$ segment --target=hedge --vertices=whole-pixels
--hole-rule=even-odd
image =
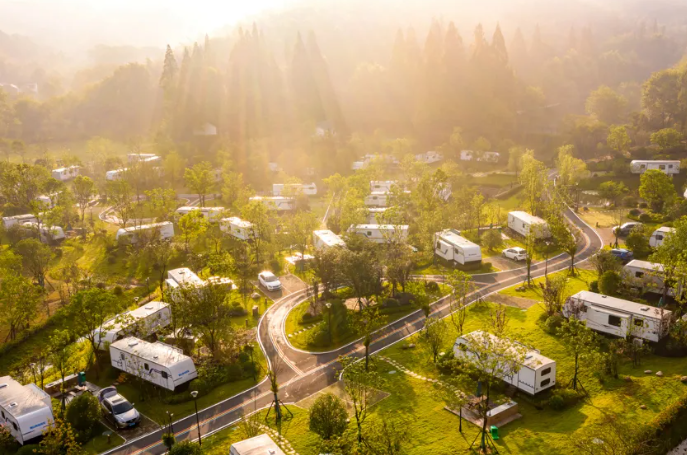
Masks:
[[[636,448],[630,452],[631,455],[664,454],[680,444],[683,440],[687,439],[687,393],[685,393],[675,402],[667,407],[656,416],[640,433],[637,438],[638,443]],[[647,445],[641,444],[644,441],[651,441],[648,445],[652,448],[647,452]]]

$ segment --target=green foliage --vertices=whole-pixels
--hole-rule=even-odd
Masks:
[[[19,445],[6,426],[0,426],[0,453],[12,453],[16,450]]]
[[[497,250],[503,246],[503,241],[501,233],[498,229],[489,229],[482,235],[481,244],[486,247],[490,250],[493,251]]]
[[[319,395],[309,410],[309,426],[310,430],[316,433],[322,438],[327,440],[340,435],[346,430],[348,417],[346,407],[343,400],[332,394],[328,393]]]
[[[641,197],[649,203],[653,211],[659,213],[663,213],[667,205],[672,203],[677,197],[677,194],[671,178],[667,175],[659,170],[647,170],[642,176],[641,174],[639,192]]]
[[[607,181],[600,184],[598,189],[600,197],[610,201],[615,204],[621,196],[625,194],[629,191],[623,182],[617,182],[610,180],[612,181]]]
[[[547,402],[548,406],[555,410],[560,411],[573,406],[583,399],[583,396],[576,391],[572,389],[567,389],[555,388],[552,393],[550,397]]]
[[[586,102],[586,107],[587,113],[595,117],[602,122],[609,124],[621,123],[626,114],[627,100],[608,86],[601,86],[590,94]]]
[[[681,133],[672,128],[665,128],[653,133],[650,138],[652,144],[656,145],[660,150],[664,151],[673,148],[678,147],[681,143],[683,136]]]
[[[94,431],[99,428],[98,423],[101,416],[100,407],[98,400],[95,396],[89,393],[84,393],[70,402],[66,411],[66,421],[71,425],[75,432],[76,437],[79,442],[84,443],[94,436]]]
[[[608,147],[617,153],[620,154],[624,152],[628,149],[631,144],[631,141],[625,126],[618,126],[614,125],[610,127],[609,133],[607,139],[607,143]]]
[[[173,445],[171,449],[169,450],[168,455],[202,455],[203,451],[200,445],[194,442],[188,441],[182,441]]]
[[[551,334],[555,334],[557,330],[561,327],[565,319],[564,319],[562,315],[558,314],[553,314],[555,315],[550,316],[545,320],[544,327],[547,332]]]
[[[598,282],[598,288],[601,293],[609,296],[613,296],[617,295],[619,287],[622,282],[622,278],[618,272],[609,270],[603,273],[600,278]]]
[[[23,446],[22,446],[17,450],[16,451],[15,455],[30,455],[41,454],[42,452],[39,445],[37,444],[27,444]],[[12,453],[15,451],[10,451],[12,452],[6,452],[8,453]]]
[[[651,251],[649,243],[649,238],[643,225],[641,225],[632,229],[626,240],[626,246],[633,252],[636,257],[641,258],[648,256]]]

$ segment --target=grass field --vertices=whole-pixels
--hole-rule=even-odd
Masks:
[[[506,174],[494,173],[492,174],[488,174],[484,176],[478,177],[474,177],[468,176],[467,179],[469,184],[479,186],[489,186],[502,188],[517,184],[517,180],[514,174]]]
[[[573,295],[580,291],[589,289],[589,283],[597,279],[597,275],[595,271],[580,269],[578,269],[575,277],[568,277],[568,285],[566,289],[566,297]],[[543,277],[532,280],[534,285],[524,291],[517,291],[515,287],[508,288],[499,292],[500,294],[531,299],[541,301],[542,299],[542,292],[539,284],[545,282],[545,278]],[[562,274],[567,276],[568,272],[566,271],[565,271],[550,275],[558,275]]]

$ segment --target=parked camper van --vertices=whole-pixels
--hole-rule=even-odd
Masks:
[[[396,181],[370,181],[370,193],[381,192],[390,192],[391,190],[397,183]]]
[[[64,182],[72,179],[78,176],[80,172],[80,166],[70,166],[68,167],[63,167],[51,170],[51,177],[56,179],[56,180]]]
[[[366,206],[371,207],[387,207],[390,197],[390,193],[383,191],[375,191],[366,196],[364,202]]]
[[[649,240],[650,247],[657,248],[662,245],[664,239],[669,235],[675,232],[675,229],[670,227],[660,227],[653,232]]]
[[[491,151],[478,152],[471,150],[462,150],[459,158],[463,161],[472,161],[492,163],[497,163],[500,158],[500,153]]]
[[[515,346],[518,345],[523,347],[526,351],[524,360],[520,366],[519,371],[512,376],[505,376],[501,378],[506,382],[531,395],[534,395],[555,385],[556,379],[556,362],[544,356],[537,350],[529,348],[514,341],[508,340],[503,340],[490,333],[479,331],[474,331],[458,338],[454,345],[453,350],[455,358],[468,358],[472,357],[476,354],[470,351],[470,344],[475,343],[500,344],[505,341]]]
[[[21,225],[28,222],[34,222],[34,223],[38,221],[35,215],[31,214],[23,214],[21,215],[17,215],[5,217],[2,218],[4,227],[6,230],[16,225]]]
[[[144,338],[169,325],[171,321],[171,311],[168,305],[164,302],[152,301],[138,308],[121,314],[105,322],[101,328],[95,330],[96,335],[95,339],[98,344],[98,349],[107,350],[107,345],[124,338],[134,333]]]
[[[365,237],[375,243],[388,243],[391,241],[395,241],[406,242],[408,235],[408,225],[393,225],[365,224],[363,225],[352,225],[348,230],[348,231]]]
[[[256,196],[251,198],[248,200],[259,202],[266,206],[267,210],[280,211],[289,211],[295,209],[295,198],[291,197],[278,196],[270,197],[266,197]]]
[[[587,291],[581,291],[567,299],[563,309],[564,316],[569,317],[573,315],[579,319],[586,322],[587,327],[599,332],[625,338],[629,334],[648,341],[658,342],[668,333],[672,315],[671,311]]]
[[[443,160],[443,156],[441,153],[434,151],[428,151],[421,154],[415,154],[415,159],[426,164],[432,164]]]
[[[0,380],[0,426],[4,426],[19,443],[23,445],[34,440],[39,437],[49,428],[53,426],[54,419],[51,398],[48,394],[32,383],[25,385],[21,384],[9,376],[2,376]]]
[[[142,153],[129,153],[127,156],[128,163],[133,164],[131,163],[146,162],[152,162],[156,161],[160,159],[156,154]]]
[[[191,357],[184,355],[181,349],[159,342],[152,343],[133,337],[128,337],[110,344],[110,354],[112,366],[120,370],[138,377],[169,390],[173,391],[178,387],[198,377],[195,366]]]
[[[514,211],[508,213],[508,227],[517,233],[523,236],[527,236],[533,226],[536,226],[535,235],[538,239],[551,237],[550,236],[548,225],[546,221],[536,216],[531,215],[523,211]]]
[[[200,211],[204,218],[211,222],[219,222],[225,209],[224,207],[202,207],[184,206],[177,209],[175,212],[178,218],[189,213],[195,210]]]
[[[470,266],[479,267],[482,260],[481,249],[478,245],[461,236],[459,231],[452,229],[448,229],[435,234],[435,255],[436,255],[454,264],[465,266]]]
[[[624,277],[630,286],[640,289],[643,292],[650,292],[663,295],[664,285],[663,273],[664,269],[662,264],[639,260],[632,260],[624,266]],[[676,297],[676,289],[668,288],[668,296]],[[677,285],[677,295],[681,295],[682,291],[682,284]]]
[[[169,288],[177,288],[183,286],[202,286],[206,283],[192,271],[188,268],[182,268],[174,269],[168,271],[168,277],[165,281]]]
[[[631,172],[634,174],[642,174],[648,170],[659,170],[669,175],[677,175],[680,171],[680,161],[676,160],[633,160],[630,164]]]
[[[223,218],[220,222],[220,229],[224,232],[240,240],[250,240],[256,237],[253,228],[253,224],[248,221],[243,220],[237,217],[231,217],[229,218]]]
[[[63,228],[59,226],[48,226],[41,224],[40,225],[36,222],[26,222],[21,225],[22,228],[30,230],[39,233],[40,238],[42,242],[53,241],[59,241],[65,239],[65,234]]]
[[[345,247],[345,243],[342,238],[334,233],[330,230],[317,230],[313,232],[313,244],[315,249],[322,249],[339,246],[340,247]]]
[[[159,233],[160,239],[168,239],[174,237],[174,227],[172,222],[167,221],[165,222],[122,228],[117,231],[116,238],[117,241],[122,241],[126,240],[132,244],[138,242],[140,233],[145,232],[152,235],[156,232]]]
[[[127,170],[127,168],[120,168],[122,169],[111,170],[106,172],[106,180],[110,181],[114,181],[119,180],[123,177]]]
[[[389,209],[386,207],[372,207],[367,209],[367,222],[370,224],[377,224],[379,220],[378,219],[378,215],[382,215]]]
[[[287,195],[292,196],[300,194],[311,196],[317,195],[317,187],[315,183],[310,183],[308,184],[273,184],[273,196],[278,196]]]

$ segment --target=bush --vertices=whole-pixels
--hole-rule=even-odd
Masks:
[[[575,405],[583,397],[574,390],[570,389],[555,389],[552,393],[548,401],[548,404],[551,409],[558,410],[562,410],[566,408]]]
[[[640,203],[639,204],[639,208],[645,209],[648,208],[648,204],[646,202],[642,202]]]
[[[629,215],[632,217],[639,217],[641,213],[639,209],[635,208],[634,208],[629,211]]]
[[[643,214],[639,215],[639,221],[643,223],[649,223],[652,221],[652,217],[647,213],[641,213]]]
[[[392,308],[399,307],[400,303],[397,299],[393,298],[388,298],[384,300],[382,304],[382,308]]]
[[[228,366],[226,371],[227,375],[227,379],[230,381],[235,381],[239,380],[243,378],[244,372],[242,367],[240,363],[233,363]]]
[[[196,443],[189,441],[183,441],[173,445],[171,449],[169,450],[168,455],[202,455],[203,451],[200,445]]]
[[[613,296],[617,294],[620,285],[622,281],[620,274],[614,271],[605,271],[598,281],[598,288],[601,293],[609,296]]]
[[[113,294],[116,296],[122,296],[124,292],[122,287],[118,285],[116,286],[115,286],[113,290]]]
[[[622,199],[622,205],[629,208],[632,208],[637,206],[637,200],[635,197],[631,196],[627,196]]]
[[[438,293],[440,289],[438,283],[437,283],[433,281],[426,281],[425,284],[425,288],[428,293]]]
[[[562,315],[555,314],[555,315],[548,317],[545,322],[545,330],[550,334],[555,334],[558,328],[562,326],[564,319]]]
[[[232,317],[246,316],[248,313],[244,307],[238,302],[233,302],[229,311],[229,315]]]
[[[598,282],[599,281],[595,280],[589,283],[589,289],[591,292],[598,293],[599,291],[599,287]]]
[[[319,396],[310,408],[309,413],[309,429],[317,434],[322,438],[326,440],[336,436],[340,436],[346,429],[348,422],[348,414],[344,402],[339,398],[332,394],[328,393]]]
[[[97,398],[93,395],[89,393],[84,393],[70,402],[66,410],[66,420],[75,431],[77,440],[83,443],[87,441],[91,438],[101,416],[100,406]]]
[[[409,305],[413,303],[415,299],[414,295],[410,293],[396,293],[396,298],[398,301],[400,306],[405,306]]]
[[[279,260],[275,258],[274,258],[269,261],[269,265],[275,275],[279,273],[281,270],[281,264]]]
[[[35,444],[28,444],[19,448],[15,455],[32,455],[39,454],[41,453],[41,449],[39,445]]]

